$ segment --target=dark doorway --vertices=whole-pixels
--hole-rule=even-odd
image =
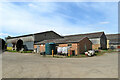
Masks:
[[[72,50],[72,56],[75,56],[75,50]]]
[[[17,42],[16,47],[17,47],[17,51],[20,51],[23,47],[23,42],[20,38]]]
[[[5,42],[2,38],[2,50],[5,50]]]

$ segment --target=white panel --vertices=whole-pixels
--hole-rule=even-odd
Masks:
[[[94,44],[100,44],[100,38],[93,38],[95,39],[90,39],[90,41]]]

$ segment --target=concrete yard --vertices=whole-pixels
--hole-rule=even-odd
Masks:
[[[2,77],[5,78],[117,78],[118,76],[118,54],[116,53],[107,53],[101,56],[90,57],[86,58],[45,58],[37,54],[23,53],[12,53],[4,52],[2,55]]]

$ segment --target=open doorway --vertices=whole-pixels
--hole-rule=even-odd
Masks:
[[[20,51],[23,47],[23,42],[20,38],[17,42],[16,47],[17,47],[17,51]]]

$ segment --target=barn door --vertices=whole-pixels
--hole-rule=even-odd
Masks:
[[[85,46],[85,51],[87,51],[87,47],[85,43],[84,48]]]

